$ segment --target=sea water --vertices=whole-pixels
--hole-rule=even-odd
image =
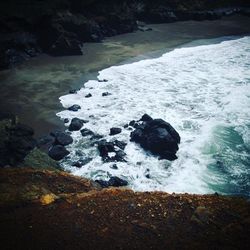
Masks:
[[[63,119],[76,117],[90,121],[83,126],[102,136],[107,140],[117,139],[128,143],[125,149],[127,162],[116,162],[118,169],[112,169],[113,163],[103,163],[97,150],[88,137],[83,137],[79,131],[71,133],[75,142],[67,148],[72,152],[69,157],[62,162],[63,166],[74,174],[90,178],[107,180],[111,176],[117,176],[128,181],[131,189],[138,191],[150,191],[155,190],[182,193],[214,193],[250,195],[250,48],[250,36],[231,39],[223,38],[203,45],[178,48],[165,54],[158,58],[145,60],[124,65],[110,67],[99,72],[98,80],[106,79],[107,83],[91,80],[83,84],[83,88],[76,93],[60,97],[61,104],[66,108],[74,104],[78,104],[82,107],[78,112],[64,111],[57,114]],[[161,160],[142,149],[139,145],[129,141],[131,131],[123,129],[121,134],[109,136],[110,127],[122,127],[132,120],[138,120],[145,112],[154,118],[161,118],[170,123],[180,133],[181,141],[177,155],[178,159],[172,162],[165,160]],[[84,157],[93,159],[81,168],[71,167],[72,163]],[[108,92],[112,95],[103,97],[102,92]],[[93,94],[91,98],[84,98],[89,93]]]

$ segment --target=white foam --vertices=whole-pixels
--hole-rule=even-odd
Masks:
[[[81,146],[86,142],[86,138],[82,138],[80,132],[73,132],[74,144],[70,146],[71,153],[71,161],[78,160],[75,151],[82,150],[85,155],[94,157],[93,161],[80,169],[70,168],[74,174],[94,178],[107,178],[112,174],[128,180],[132,188],[139,191],[152,190],[161,190],[173,192],[207,193],[215,191],[209,186],[209,182],[217,182],[216,176],[212,176],[208,166],[212,156],[203,153],[204,145],[213,138],[213,129],[219,125],[237,127],[244,135],[249,134],[250,114],[250,36],[235,40],[225,41],[218,44],[177,49],[156,59],[151,59],[120,66],[114,66],[99,72],[98,79],[107,79],[109,82],[100,82],[92,80],[85,83],[83,88],[76,94],[67,95],[60,98],[62,105],[66,108],[74,104],[79,104],[82,108],[77,112],[63,111],[57,114],[62,118],[70,118],[77,117],[90,120],[85,126],[96,133],[104,135],[106,139],[116,138],[129,143],[125,150],[128,163],[118,163],[118,170],[110,168],[111,163],[103,164],[96,150],[87,146]],[[178,160],[171,162],[165,160],[161,161],[146,152],[137,145],[129,142],[130,131],[123,129],[122,133],[114,137],[109,137],[109,128],[114,127],[122,127],[129,121],[139,119],[145,112],[155,118],[161,118],[171,123],[180,134],[182,140],[178,154]],[[102,92],[109,92],[113,95],[103,97]],[[150,180],[144,176],[149,168]],[[92,93],[92,98],[84,98],[87,93]]]

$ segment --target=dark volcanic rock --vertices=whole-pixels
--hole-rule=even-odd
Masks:
[[[133,141],[140,144],[144,149],[148,150],[154,154],[159,155],[160,159],[164,159],[173,160],[177,159],[176,154],[178,149],[178,145],[180,142],[180,137],[177,131],[168,123],[161,119],[155,119],[150,120],[147,115],[147,121],[145,121],[140,125],[131,133],[131,141]]]
[[[68,123],[69,121],[68,117],[67,119],[66,117],[63,121],[65,122],[63,123]]]
[[[24,158],[28,155],[30,151],[34,149],[36,145],[36,141],[33,137],[34,131],[29,127],[25,125],[20,124],[16,124],[16,120],[17,119],[5,116],[0,121],[0,168],[6,165],[17,166],[18,164],[23,162]]]
[[[114,145],[118,147],[123,150],[124,150],[127,144],[127,143],[117,140],[115,140],[114,143]]]
[[[126,153],[121,150],[116,150],[115,147],[116,146],[115,142],[107,142],[106,140],[102,140],[97,143],[98,145],[98,149],[101,157],[104,162],[114,162],[112,161],[126,162],[126,160],[124,159],[126,155]],[[114,153],[114,156],[109,156],[109,153]]]
[[[94,132],[88,129],[83,129],[80,131],[83,137],[88,136],[94,136],[95,135]]]
[[[71,136],[64,132],[60,132],[62,133],[58,133],[55,138],[55,143],[56,145],[60,145],[65,146],[70,144],[73,143],[73,140]]]
[[[108,92],[105,92],[101,94],[103,95],[101,96],[105,97],[111,95],[112,95],[112,94]]]
[[[54,146],[49,150],[48,155],[53,159],[57,161],[61,160],[70,153],[64,146],[60,145],[56,145]]]
[[[89,98],[92,97],[92,93],[91,95],[90,93],[86,95],[85,98]]]
[[[120,128],[114,128],[116,127],[110,129],[110,134],[111,136],[114,135],[118,134],[122,132],[122,129]]]
[[[101,187],[106,188],[111,186],[116,187],[127,186],[128,184],[128,182],[127,181],[122,179],[118,177],[112,177],[108,180],[110,181],[97,180],[94,182],[98,182],[96,183],[100,184]]]
[[[76,112],[80,109],[82,108],[78,105],[76,104],[75,104],[67,109],[70,111]]]
[[[81,129],[84,123],[84,121],[78,118],[73,118],[71,121],[71,122],[68,129],[70,130],[68,131],[77,131]]]

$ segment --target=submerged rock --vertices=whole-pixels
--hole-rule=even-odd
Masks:
[[[94,136],[95,135],[93,131],[90,130],[85,128],[86,129],[83,129],[80,131],[83,137],[88,136]]]
[[[122,130],[123,129],[114,127],[110,129],[110,134],[111,136],[114,135],[118,134],[122,132]]]
[[[82,108],[78,105],[76,104],[75,104],[67,109],[70,111],[76,112],[80,109]]]
[[[108,92],[106,92],[102,93],[102,95],[103,97],[107,96],[112,95],[112,94]]]
[[[84,121],[78,118],[73,118],[71,121],[71,122],[68,129],[70,131],[77,131],[81,129],[84,123]]]
[[[161,119],[152,119],[149,115],[144,115],[141,119],[141,121],[144,120],[142,124],[138,126],[131,134],[131,141],[135,142],[140,144],[142,148],[148,150],[154,154],[159,155],[161,159],[173,160],[177,159],[176,153],[178,149],[178,145],[180,142],[180,137],[177,131],[168,123]]]
[[[91,95],[90,93],[86,95],[85,98],[89,98],[92,97],[92,93]]]
[[[49,150],[48,155],[53,159],[57,161],[61,160],[66,156],[70,154],[70,153],[64,146],[60,145],[56,145],[54,146]]]
[[[99,184],[100,184],[101,187],[106,188],[112,186],[112,187],[116,187],[127,186],[128,184],[128,182],[127,181],[122,179],[118,177],[112,177],[108,180],[110,181],[98,180],[95,181]]]

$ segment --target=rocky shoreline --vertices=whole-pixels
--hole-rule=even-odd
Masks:
[[[43,52],[53,56],[83,55],[85,42],[101,42],[104,38],[130,32],[137,30],[146,31],[150,30],[145,23],[168,23],[180,21],[195,20],[199,21],[206,20],[216,20],[228,15],[239,14],[249,16],[250,12],[248,8],[250,5],[244,1],[217,1],[213,3],[210,1],[157,1],[153,3],[145,0],[137,1],[128,0],[119,2],[111,0],[105,2],[93,0],[85,3],[78,1],[68,0],[61,3],[53,2],[35,3],[28,0],[22,4],[15,2],[14,0],[1,4],[1,16],[0,21],[1,25],[0,34],[0,69],[10,68],[38,55]],[[17,13],[17,5],[19,9]]]

